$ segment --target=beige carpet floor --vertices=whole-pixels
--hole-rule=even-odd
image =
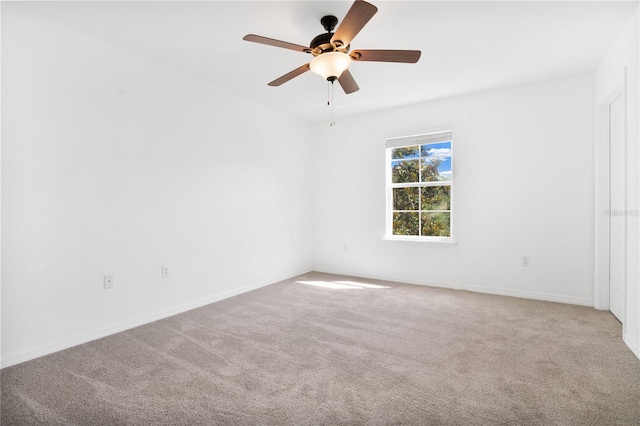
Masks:
[[[2,425],[476,425],[640,425],[640,362],[621,341],[621,325],[611,314],[591,308],[314,273],[308,274],[0,371]]]

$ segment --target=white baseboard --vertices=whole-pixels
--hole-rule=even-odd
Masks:
[[[585,306],[593,307],[593,300],[588,298],[583,298],[532,291],[518,290],[505,288],[470,285],[455,283],[437,282],[421,281],[399,277],[390,277],[370,275],[370,274],[365,275],[354,273],[337,271],[333,269],[319,267],[315,267],[313,271],[339,275],[356,276],[364,278],[418,285],[440,288],[468,291],[480,293],[522,298]]]
[[[236,289],[212,295],[177,306],[115,325],[96,330],[73,338],[61,341],[29,351],[10,356],[1,360],[1,368],[5,368],[43,356],[63,350],[117,333],[188,311],[269,285],[309,272],[308,270],[289,273],[285,276],[277,277],[271,280],[258,282]]]
[[[469,286],[468,290],[474,292],[506,296],[553,302],[592,307],[593,307],[593,300],[588,298],[582,298],[570,296],[560,295],[549,293],[538,292],[509,289],[489,287]]]

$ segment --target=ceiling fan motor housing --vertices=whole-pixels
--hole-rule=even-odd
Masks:
[[[329,15],[321,18],[321,23],[327,32],[316,36],[310,43],[310,48],[315,56],[328,52],[336,51],[345,53],[348,52],[349,46],[334,45],[330,42],[334,34],[332,32],[338,23],[338,19],[335,16]]]

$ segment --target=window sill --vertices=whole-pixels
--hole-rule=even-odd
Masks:
[[[396,236],[389,237],[385,236],[382,241],[401,242],[406,242],[424,244],[442,246],[454,246],[458,243],[455,239],[449,238],[431,238],[427,239],[421,238],[415,238]]]

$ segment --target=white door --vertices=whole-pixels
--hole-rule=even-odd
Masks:
[[[622,323],[624,319],[626,268],[626,204],[625,200],[626,188],[625,176],[626,172],[626,160],[624,126],[624,117],[625,113],[624,96],[620,95],[609,106],[609,131],[610,153],[610,249],[609,276],[610,310]]]

